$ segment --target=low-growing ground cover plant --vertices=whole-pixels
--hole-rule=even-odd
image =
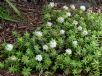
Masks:
[[[42,26],[37,28],[32,34],[30,34],[27,32],[22,36],[18,35],[16,32],[13,32],[13,34],[16,38],[16,42],[14,44],[4,43],[1,48],[0,51],[0,57],[1,55],[4,59],[0,62],[0,68],[9,70],[9,71],[14,73],[18,72],[23,74],[25,76],[29,76],[33,70],[34,71],[39,72],[39,75],[50,76],[54,76],[55,73],[59,71],[60,72],[62,72],[65,76],[69,75],[74,76],[80,76],[81,74],[85,74],[85,76],[101,76],[102,70],[101,71],[102,65],[102,45],[100,45],[101,39],[97,38],[100,37],[102,34],[102,14],[100,13],[101,14],[91,12],[87,12],[87,10],[84,5],[79,7],[81,8],[77,9],[76,10],[75,6],[71,5],[71,7],[63,6],[60,9],[56,8],[58,6],[54,3],[50,3],[50,4],[44,7],[43,12],[43,21],[44,21]]]

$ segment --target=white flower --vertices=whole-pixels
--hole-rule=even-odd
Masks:
[[[78,25],[78,21],[74,20],[73,23],[74,25]]]
[[[58,22],[63,23],[64,22],[64,18],[63,17],[59,17],[58,20]]]
[[[57,44],[55,40],[51,40],[50,42],[50,46],[51,48],[55,48]]]
[[[35,31],[35,35],[39,37],[43,36],[42,35],[42,32],[40,31]]]
[[[71,16],[71,14],[72,13],[68,12],[66,14],[67,17]]]
[[[60,34],[64,34],[66,32],[63,30],[64,29],[60,30]]]
[[[63,9],[68,10],[68,8],[65,4],[65,6],[63,6]]]
[[[73,4],[71,4],[70,7],[72,10],[75,10],[75,5]]]
[[[50,2],[48,6],[52,8],[56,5],[55,4],[54,2]]]
[[[9,59],[13,61],[16,61],[18,59],[14,56],[11,56]]]
[[[73,41],[72,44],[72,45],[76,47],[78,44],[78,42],[77,41]]]
[[[36,55],[35,60],[40,61],[38,62],[42,61],[42,56],[40,55]]]
[[[82,33],[82,35],[86,36],[87,34],[88,36],[88,31],[84,30]]]
[[[43,45],[43,50],[48,50],[48,46],[47,45]]]
[[[11,44],[7,44],[5,47],[5,48],[7,51],[11,51],[13,49],[13,45]]]
[[[82,31],[82,27],[80,26],[79,25],[77,29],[79,30],[77,31]]]
[[[70,55],[71,53],[72,55],[72,51],[73,50],[69,49],[64,50],[66,51],[66,53]]]
[[[47,22],[48,27],[49,26],[52,26],[52,23],[51,22]]]
[[[83,12],[84,11],[86,10],[86,7],[83,5],[81,5],[80,8]]]

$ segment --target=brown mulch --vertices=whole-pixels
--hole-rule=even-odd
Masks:
[[[23,76],[19,74],[14,74],[6,71],[4,70],[0,70],[0,76]]]
[[[23,2],[20,2],[22,3],[16,3],[17,6],[23,16],[21,16],[25,18],[23,18],[24,20],[25,21],[21,21],[17,23],[16,22],[4,21],[0,21],[0,43],[4,42],[5,41],[9,43],[13,43],[14,41],[14,39],[12,35],[12,31],[16,31],[21,34],[22,34],[26,31],[32,32],[30,31],[34,30],[35,27],[37,27],[42,24],[41,15],[43,14],[41,13],[42,9],[41,11],[42,5],[38,5],[31,3],[25,2],[27,3]]]
[[[7,71],[3,70],[0,70],[0,76],[24,76],[19,73],[11,73]],[[38,76],[40,75],[34,72],[29,76]]]

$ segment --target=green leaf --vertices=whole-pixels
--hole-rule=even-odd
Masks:
[[[31,69],[28,67],[29,68],[24,67],[22,73],[24,76],[29,76],[30,74]]]
[[[3,69],[4,67],[4,63],[1,63],[0,61],[0,69]]]
[[[10,17],[10,13],[2,7],[0,7],[0,19],[2,19],[14,22],[19,22],[16,20],[11,16]]]

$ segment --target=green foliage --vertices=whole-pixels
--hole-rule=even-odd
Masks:
[[[10,14],[10,12],[9,12],[2,7],[0,7],[0,19],[2,19],[10,21],[16,22],[18,21],[14,19]]]
[[[29,67],[27,68],[24,67],[22,73],[24,76],[29,76],[30,74],[31,69]]]
[[[9,72],[14,73],[19,72],[19,67],[15,65],[16,66],[12,66],[8,68]]]
[[[4,67],[4,63],[1,63],[0,61],[0,69],[3,69]]]
[[[43,12],[43,20],[44,22],[42,26],[37,28],[31,35],[27,32],[25,32],[24,36],[21,36],[16,33],[17,32],[13,32],[13,34],[16,38],[16,42],[13,44],[13,48],[12,49],[12,45],[5,45],[4,49],[2,50],[1,51],[3,55],[6,55],[5,60],[0,63],[0,67],[6,69],[7,69],[11,72],[20,72],[25,76],[29,76],[32,70],[40,73],[41,75],[41,72],[45,73],[45,76],[54,76],[51,74],[53,74],[60,70],[60,71],[64,72],[65,75],[69,75],[70,74],[73,76],[80,76],[80,75],[82,72],[89,75],[90,76],[99,76],[101,75],[102,61],[102,47],[99,43],[99,41],[100,41],[98,37],[102,35],[102,23],[101,18],[102,20],[102,14],[92,13],[91,13],[76,9],[74,10],[70,9],[66,10],[62,9],[63,10],[58,10],[54,8],[49,8],[51,7],[45,6]],[[66,13],[70,13],[72,14],[67,17],[66,18]],[[79,28],[80,25],[83,28]]]

